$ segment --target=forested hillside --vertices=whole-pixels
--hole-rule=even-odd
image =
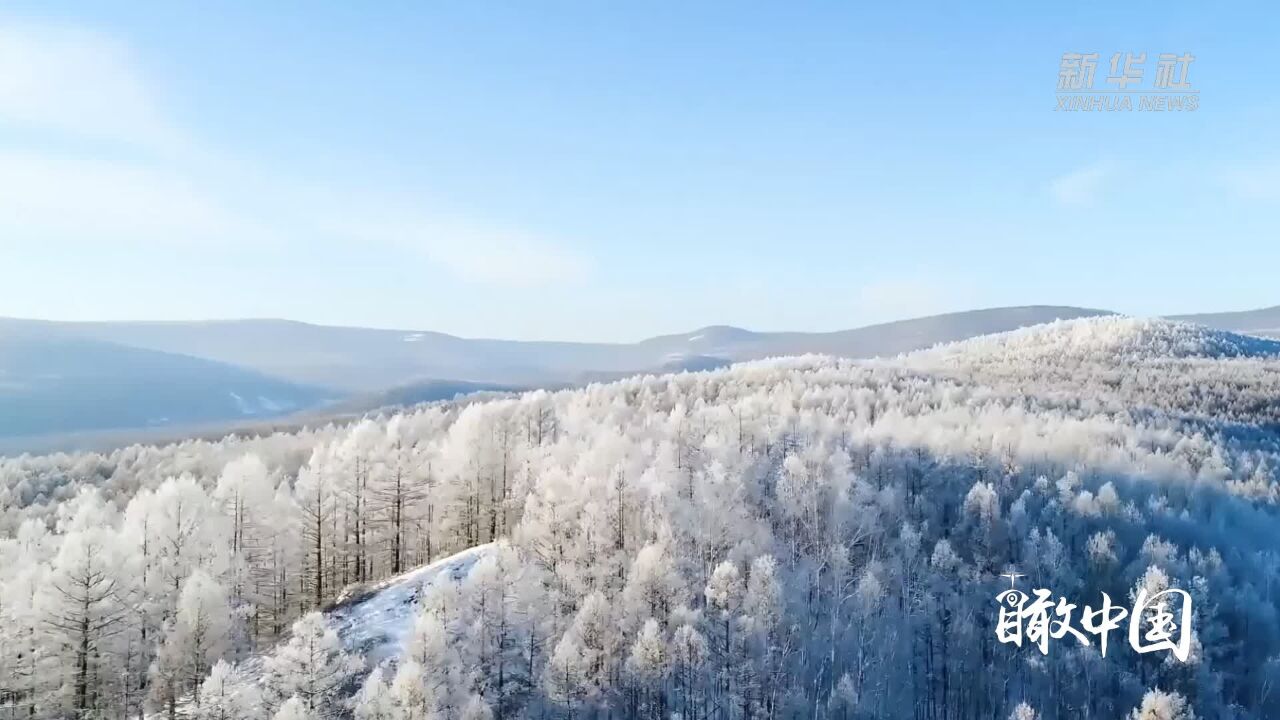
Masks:
[[[1108,317],[1054,323],[890,359],[858,362],[817,356],[752,362],[716,371],[645,377],[469,404],[444,404],[289,434],[0,460],[0,717],[360,718],[367,720],[614,717],[695,720],[762,718],[959,720],[971,718],[1179,720],[1280,717],[1280,490],[1273,470],[1280,466],[1280,343],[1170,322]],[[1125,604],[1141,589],[1185,588],[1195,600],[1193,651],[1185,664],[1163,654],[1137,655],[1117,636],[1108,655],[1064,638],[1045,654],[995,641],[996,601],[1011,571],[1062,596],[1092,603],[1103,592]],[[380,581],[489,542],[451,574],[410,590],[416,613],[372,658],[338,630],[353,599],[375,596]]]

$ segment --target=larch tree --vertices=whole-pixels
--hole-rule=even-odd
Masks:
[[[164,639],[152,667],[152,689],[171,720],[177,717],[177,704],[182,697],[191,696],[197,708],[201,703],[200,687],[211,667],[231,650],[235,634],[233,630],[234,620],[225,587],[201,570],[194,570],[184,583],[175,615],[167,625]]]
[[[363,665],[360,658],[349,653],[344,649],[335,630],[329,627],[323,615],[312,611],[294,623],[291,637],[263,661],[267,701],[274,705],[292,697],[297,698],[306,710],[318,718],[333,717],[344,698],[346,687]]]
[[[241,667],[219,659],[201,684],[198,692],[199,702],[194,712],[196,720],[259,720],[263,718],[261,692],[255,679],[247,674]]]
[[[107,641],[122,629],[129,608],[121,592],[124,584],[118,576],[119,556],[115,536],[109,527],[86,527],[67,534],[53,563],[44,597],[40,603],[55,646],[63,650],[60,674],[64,680],[65,706],[69,715],[78,718],[89,718],[103,706],[103,684],[111,674]]]

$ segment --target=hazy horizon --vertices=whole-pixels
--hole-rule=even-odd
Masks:
[[[625,345],[656,338],[690,333],[713,328],[730,328],[760,334],[792,333],[825,334],[937,317],[1020,308],[1065,308],[1113,313],[1133,317],[1167,318],[1194,315],[1228,315],[1280,308],[1280,304],[1241,308],[1213,309],[1197,309],[1191,312],[1166,312],[1148,315],[1129,313],[1112,308],[1067,304],[1027,303],[1018,305],[967,307],[927,314],[896,317],[865,324],[803,330],[780,327],[756,327],[717,322],[690,327],[672,325],[671,329],[640,337],[605,340],[587,338],[570,340],[557,337],[535,337],[515,338],[448,333],[429,327],[410,327],[381,324],[356,325],[328,323],[288,317],[207,317],[156,319],[146,317],[113,319],[26,317],[0,315],[0,320],[65,324],[136,324],[163,325],[274,322],[299,324],[340,329],[436,333],[469,340],[506,340],[524,342],[564,342]]]

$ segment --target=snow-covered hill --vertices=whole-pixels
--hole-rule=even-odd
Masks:
[[[1280,718],[1280,553],[1280,355],[1271,341],[1164,321],[1088,317],[872,361],[814,355],[747,362],[703,372],[637,376],[575,389],[421,407],[354,423],[271,435],[0,461],[0,562],[11,578],[0,586],[0,688],[0,713],[47,718],[93,713],[129,716],[200,688],[203,708],[218,707],[229,686],[260,695],[270,713],[300,695],[339,718],[353,702],[366,717],[581,717],[812,720],[1005,718],[1023,701],[1048,717],[1126,718],[1152,692],[1177,693],[1201,718]],[[1007,572],[1082,607],[1177,588],[1193,599],[1187,659],[1134,652],[1118,630],[1107,655],[1064,635],[1045,650],[995,642],[995,596],[1008,586]],[[342,586],[357,575],[381,582],[340,596]],[[474,548],[403,575],[397,571],[462,548]]]
[[[1117,367],[1126,362],[1164,359],[1201,358],[1280,357],[1280,341],[1245,335],[1177,321],[1114,316],[1069,320],[1061,320],[1002,333],[981,336],[916,353],[917,358],[928,360],[950,360],[964,365],[994,359],[1007,363],[1036,363],[1047,360],[1057,363],[1089,363],[1110,364]]]
[[[908,367],[970,385],[977,385],[1014,403],[1038,409],[1053,409],[1092,418],[1124,416],[1169,424],[1188,434],[1204,433],[1226,422],[1259,428],[1264,432],[1239,433],[1237,441],[1271,448],[1277,439],[1268,429],[1280,423],[1280,375],[1280,342],[1173,321],[1112,316],[1050,323],[1012,332],[986,336],[914,353],[883,364]]]

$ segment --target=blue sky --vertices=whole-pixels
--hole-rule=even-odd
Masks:
[[[1149,314],[1279,305],[1280,93],[1275,84],[1280,11],[1270,5],[992,3],[987,6],[827,3],[254,3],[180,4],[12,2],[0,7],[0,315],[70,319],[181,319],[269,317],[515,338],[630,340],[719,322],[759,329],[828,330],[936,312],[1009,304],[1073,304]],[[1098,85],[1113,51],[1148,52],[1148,83],[1158,52],[1189,52],[1201,109],[1190,113],[1055,113],[1059,58],[1066,51],[1100,52]]]

